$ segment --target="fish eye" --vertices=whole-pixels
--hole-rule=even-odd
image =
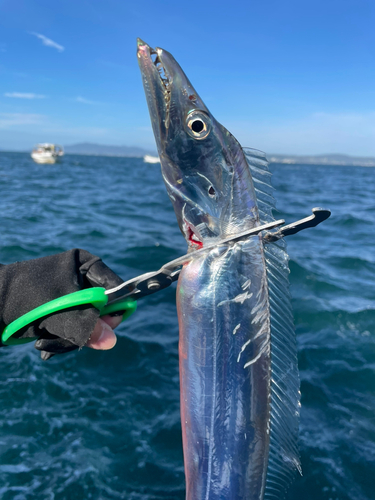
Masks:
[[[197,111],[193,111],[188,115],[186,120],[187,130],[190,136],[194,138],[199,140],[204,139],[208,136],[211,130],[211,125],[209,117],[205,113]]]
[[[208,192],[209,196],[214,197],[216,193],[215,188],[214,190],[213,186],[210,186],[208,190]]]
[[[202,132],[204,129],[204,123],[199,119],[195,119],[191,124],[191,130],[192,128],[193,132],[198,133]]]

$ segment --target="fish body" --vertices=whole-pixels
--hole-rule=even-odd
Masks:
[[[181,270],[177,290],[177,305],[179,324],[179,342],[181,411],[187,500],[245,500],[282,499],[294,472],[299,467],[297,445],[299,397],[295,344],[287,280],[287,256],[282,244],[266,248],[260,234],[232,244],[219,244],[225,238],[256,226],[272,218],[269,176],[264,156],[256,152],[245,153],[237,141],[211,114],[172,55],[162,49],[153,49],[138,39],[138,57],[162,170],[162,174],[182,232],[191,251],[216,242],[217,246],[194,259]]]
[[[262,320],[264,303],[268,300],[261,241],[256,237],[230,247],[219,248],[185,266],[179,279],[177,302],[180,330],[179,353],[180,357],[181,405],[185,468],[188,499],[262,499],[265,487],[269,445],[270,393],[270,375],[271,369],[269,331]],[[251,265],[258,270],[252,274],[248,271]]]

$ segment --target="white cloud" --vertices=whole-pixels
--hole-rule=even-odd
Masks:
[[[100,102],[92,101],[87,99],[80,96],[76,97],[75,101],[80,103],[92,105],[101,104]]]
[[[5,129],[11,126],[24,125],[32,125],[39,124],[43,123],[45,117],[43,115],[35,114],[11,113],[0,113],[0,128]]]
[[[42,99],[47,97],[48,96],[38,94],[30,93],[8,92],[3,94],[5,95],[3,96],[12,98],[29,99]]]
[[[66,48],[43,35],[38,33],[33,32],[29,32],[29,34],[31,34],[42,40],[43,45],[57,49],[59,52],[63,52],[65,49]]]

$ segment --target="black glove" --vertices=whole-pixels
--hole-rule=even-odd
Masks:
[[[45,303],[67,294],[93,286],[100,286],[107,289],[115,287],[124,281],[120,278],[97,257],[84,250],[74,249],[63,253],[28,261],[20,262],[8,265],[0,265],[0,333],[13,321],[24,314]],[[39,337],[34,346],[41,351],[42,359],[47,359],[55,354],[67,352],[84,346],[89,339],[99,317],[99,311],[90,305],[82,305],[64,311],[58,312],[43,318],[26,327],[15,334],[16,338]]]

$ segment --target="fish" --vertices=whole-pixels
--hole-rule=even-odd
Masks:
[[[137,55],[161,165],[162,176],[176,215],[179,227],[188,245],[188,252],[209,247],[184,266],[179,276],[176,296],[179,330],[180,405],[187,500],[279,500],[284,498],[300,466],[298,447],[298,434],[300,398],[296,342],[288,278],[288,257],[284,241],[266,243],[261,234],[233,243],[220,243],[223,239],[273,220],[274,198],[266,156],[260,151],[242,148],[233,135],[214,118],[173,56],[164,49],[151,47],[138,38]]]

